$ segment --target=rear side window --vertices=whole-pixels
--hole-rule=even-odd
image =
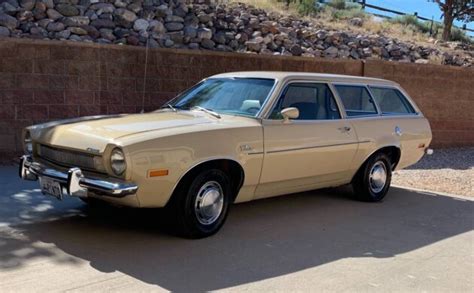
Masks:
[[[408,114],[415,113],[415,111],[411,104],[408,102],[406,98],[399,90],[391,88],[387,88],[373,87],[371,85],[370,89],[376,102],[383,114]]]
[[[347,116],[355,116],[374,115],[378,114],[374,102],[365,86],[335,85],[342,102],[345,108]]]
[[[283,108],[294,107],[298,109],[300,114],[297,120],[325,120],[340,119],[340,115],[331,91],[327,85],[322,83],[292,83],[285,89],[276,106],[270,115],[270,119],[280,119],[282,118],[280,113]]]

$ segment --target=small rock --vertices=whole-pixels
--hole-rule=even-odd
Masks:
[[[199,20],[201,23],[205,23],[205,24],[210,22],[211,20],[212,22],[212,16],[207,14],[203,12],[202,12],[197,15],[197,16]]]
[[[353,18],[349,20],[349,24],[355,26],[361,27],[363,24],[364,23],[362,18],[361,18],[355,17],[357,18]]]
[[[114,15],[116,18],[116,22],[120,25],[124,27],[129,28],[131,27],[133,22],[137,19],[137,17],[135,13],[129,10],[123,8],[119,8],[114,11]]]
[[[333,46],[330,47],[324,50],[324,54],[326,57],[335,58],[337,56],[338,52],[338,48],[337,48]]]
[[[137,19],[134,23],[133,29],[136,31],[146,31],[149,26],[149,22],[144,19]]]
[[[184,21],[185,20],[181,17],[174,15],[168,15],[167,17],[166,15],[165,22],[179,22],[183,23]]]
[[[133,45],[138,45],[139,43],[139,39],[136,37],[131,35],[127,37],[127,43]]]
[[[48,9],[46,12],[46,13],[48,17],[49,18],[53,20],[57,20],[63,17],[63,15],[56,10],[54,9]]]
[[[117,0],[114,2],[114,6],[118,8],[125,8],[127,5],[127,3],[126,3],[121,0]]]
[[[0,26],[0,37],[9,37],[10,35],[10,30],[8,28]]]
[[[63,23],[67,26],[78,26],[89,25],[90,21],[90,20],[88,17],[84,16],[71,16],[73,17],[68,17],[63,20]]]
[[[161,18],[166,16],[172,13],[172,12],[168,7],[166,4],[162,4],[156,8],[156,12],[155,14],[157,18]]]
[[[187,25],[189,26],[185,26],[183,30],[184,34],[185,37],[194,38],[197,36],[197,29],[195,27],[191,26]]]
[[[86,30],[80,27],[69,27],[69,29],[71,32],[71,33],[79,35],[86,35],[89,33]]]
[[[63,39],[68,39],[70,37],[71,33],[69,29],[65,29],[67,30],[64,30],[60,32],[56,33],[56,38]]]
[[[136,14],[140,12],[142,9],[141,3],[139,2],[135,2],[130,4],[127,6],[128,9]]]
[[[418,59],[414,61],[416,62],[414,63],[421,64],[429,64],[429,60],[425,59]]]
[[[90,6],[89,9],[93,10],[94,12],[95,10],[98,15],[105,13],[113,13],[115,9],[114,5],[113,5],[109,3],[98,3]]]
[[[100,29],[100,35],[101,37],[110,41],[114,41],[116,38],[116,37],[113,32],[113,30],[109,29]]]
[[[259,42],[255,40],[248,40],[250,41],[246,41],[245,44],[246,45],[248,50],[256,52],[259,52],[261,49],[261,43],[263,42]]]
[[[168,22],[170,23],[166,23],[165,26],[168,31],[177,31],[181,30],[184,26],[183,23],[177,22]]]
[[[13,16],[15,16],[15,15],[19,9],[19,8],[14,6],[8,2],[2,2],[4,3],[0,3],[0,12],[2,11],[6,14]]]
[[[49,31],[54,32],[59,32],[64,30],[65,29],[65,25],[63,23],[59,22],[53,22],[48,24],[46,29]]]
[[[194,50],[199,49],[199,43],[195,43],[194,41],[194,43],[190,43],[188,46],[188,48]]]
[[[295,44],[291,46],[289,50],[294,56],[299,56],[303,54],[303,50],[302,50],[301,46]]]
[[[212,37],[212,31],[210,29],[206,28],[199,28],[197,32],[197,37],[202,40],[205,39],[211,39]]]
[[[65,16],[75,16],[80,14],[79,9],[72,5],[66,4],[59,4],[55,7],[58,12]]]
[[[162,22],[154,20],[153,19],[150,23],[149,27],[150,31],[154,33],[161,34],[166,32],[166,30]]]
[[[35,7],[36,1],[37,0],[20,0],[20,6],[26,10],[30,11]]]
[[[214,41],[213,41],[210,39],[202,39],[201,44],[202,47],[206,49],[213,49],[215,45]]]
[[[369,39],[361,39],[359,42],[362,47],[366,47],[370,46],[371,43]]]
[[[164,43],[164,46],[169,48],[170,47],[174,45],[174,42],[172,40],[168,39],[166,39]]]
[[[80,27],[84,28],[83,29],[87,31],[88,35],[92,38],[96,39],[100,37],[100,33],[98,29],[91,25],[85,25]]]
[[[97,29],[106,28],[112,29],[115,28],[115,24],[113,21],[104,19],[97,19],[91,22],[92,27],[93,26],[97,28]]]

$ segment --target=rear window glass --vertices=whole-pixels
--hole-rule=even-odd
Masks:
[[[336,84],[336,88],[343,104],[345,108],[347,116],[353,116],[376,115],[377,111],[374,103],[370,96],[369,92],[365,87],[361,86],[337,85]]]
[[[370,87],[370,89],[376,102],[383,114],[406,114],[415,113],[414,109],[404,96],[399,90],[391,88]]]

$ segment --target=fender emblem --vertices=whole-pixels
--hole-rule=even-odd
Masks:
[[[100,153],[100,150],[92,148],[87,148],[86,150],[89,152],[94,153],[98,153],[96,154]]]
[[[240,148],[241,151],[251,151],[253,148],[251,146],[244,144],[246,145],[241,145]]]

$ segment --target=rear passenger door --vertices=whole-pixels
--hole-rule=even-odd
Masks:
[[[339,108],[330,88],[326,83],[310,82],[292,82],[287,84],[273,108],[268,118],[263,120],[265,153],[263,167],[259,186],[256,193],[257,198],[270,196],[328,186],[336,183],[340,183],[348,178],[348,168],[357,149],[357,138],[349,122],[342,119]],[[298,108],[300,114],[298,118],[285,123],[280,114],[282,110],[289,107]]]

